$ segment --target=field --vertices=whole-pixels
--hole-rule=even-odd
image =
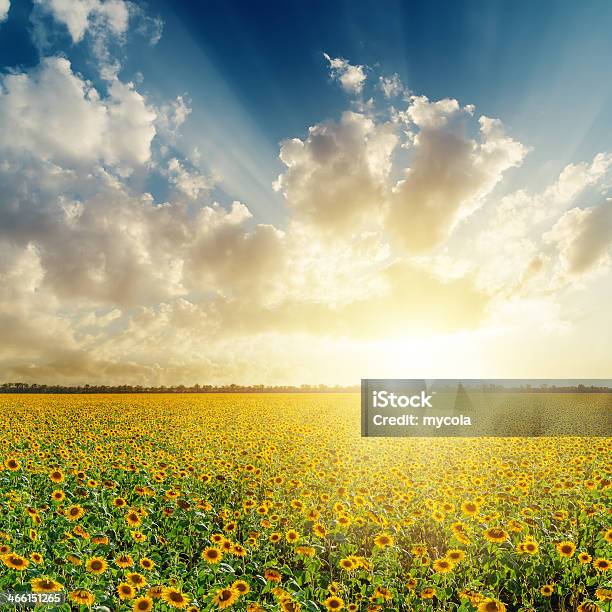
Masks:
[[[568,610],[612,610],[612,491],[611,438],[361,439],[358,395],[331,394],[203,395],[0,395],[0,555],[0,588],[65,593],[64,610],[101,606],[110,610],[313,610],[459,610],[463,611]],[[577,416],[590,395],[575,395]]]

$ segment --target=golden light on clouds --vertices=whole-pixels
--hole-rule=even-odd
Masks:
[[[348,95],[347,108],[337,120],[322,118],[301,137],[290,137],[278,146],[282,171],[273,185],[287,209],[287,223],[260,223],[245,201],[219,205],[211,195],[216,180],[170,149],[189,120],[190,108],[183,97],[157,106],[137,85],[107,73],[108,87],[100,92],[63,57],[47,57],[33,68],[3,75],[0,93],[0,181],[3,187],[0,209],[0,378],[7,380],[162,384],[225,383],[353,383],[362,377],[416,377],[609,376],[601,332],[606,315],[599,310],[589,319],[581,315],[596,295],[609,301],[612,204],[604,196],[612,174],[612,155],[603,152],[582,163],[568,165],[552,183],[537,191],[504,187],[508,176],[525,163],[531,148],[514,137],[501,120],[479,115],[478,108],[450,99],[433,100],[406,92],[398,78],[380,75],[381,101],[364,100],[363,93],[373,70],[327,55],[332,76]],[[143,185],[148,173],[167,182],[168,198],[158,202]],[[568,350],[576,356],[568,366]]]

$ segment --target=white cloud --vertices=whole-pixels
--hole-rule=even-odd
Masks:
[[[479,120],[480,140],[473,140],[467,136],[464,124],[472,115],[473,107],[461,107],[456,100],[446,99],[433,102],[422,96],[412,98],[406,113],[407,118],[418,130],[413,139],[411,164],[405,171],[405,177],[396,184],[391,200],[387,226],[397,246],[413,253],[425,252],[441,244],[453,230],[457,223],[480,207],[486,197],[508,169],[520,165],[527,152],[522,144],[505,135],[501,121],[482,116]]]
[[[544,242],[555,246],[558,252],[560,268],[558,274],[571,277],[576,277],[598,269],[609,263],[609,253],[612,246],[612,200],[586,208],[573,208],[562,215],[549,232],[544,235]]]
[[[172,158],[168,163],[168,170],[167,170],[169,182],[177,187],[177,189],[191,199],[197,199],[201,193],[207,192],[212,186],[211,182],[203,175],[196,171],[188,171],[182,162],[176,158]]]
[[[563,168],[556,180],[540,191],[533,193],[520,189],[503,197],[481,229],[475,245],[480,261],[481,275],[488,285],[500,287],[504,286],[511,287],[513,291],[524,291],[529,284],[541,291],[550,291],[550,277],[557,275],[557,280],[553,284],[558,283],[559,278],[554,269],[557,257],[545,252],[548,248],[542,238],[561,217],[580,200],[589,196],[600,202],[602,195],[609,187],[612,169],[612,154],[599,153],[589,162],[569,164]]]
[[[7,19],[10,8],[10,0],[0,0],[0,23]]]
[[[275,186],[285,195],[288,204],[299,219],[316,225],[325,231],[338,231],[351,230],[365,221],[371,230],[375,223],[375,216],[380,213],[385,197],[386,183],[391,167],[391,155],[397,143],[397,138],[390,123],[376,124],[373,119],[361,113],[344,112],[339,123],[331,122],[321,123],[310,128],[306,140],[294,139],[286,141],[281,145],[280,158],[288,169],[278,179]]]
[[[379,76],[379,86],[385,98],[392,98],[396,97],[405,92],[404,87],[400,79],[398,74],[394,74],[389,77]]]
[[[362,65],[352,65],[346,60],[342,58],[332,58],[327,53],[323,53],[325,59],[329,62],[331,75],[333,79],[338,80],[345,91],[350,94],[359,94],[362,92],[364,83],[366,79],[364,68]]]
[[[188,118],[192,110],[184,96],[178,96],[175,100],[169,103],[163,104],[159,109],[156,121],[156,126],[159,133],[164,135],[166,139],[172,141],[176,140],[180,128]]]
[[[129,18],[128,4],[122,0],[36,0],[37,4],[52,15],[56,21],[65,25],[74,43],[80,42],[89,30],[104,28],[118,36],[124,34],[127,30]]]
[[[27,154],[60,164],[77,165],[99,161],[111,164],[133,166],[144,164],[150,157],[150,146],[155,133],[155,113],[133,86],[116,80],[110,84],[107,97],[102,98],[91,84],[72,72],[70,62],[63,58],[53,57],[44,59],[40,65],[29,72],[7,74],[2,81],[3,89],[0,93],[0,149],[15,154]]]

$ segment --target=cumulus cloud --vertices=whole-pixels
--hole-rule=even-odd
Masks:
[[[340,58],[333,58],[324,52],[324,58],[328,61],[330,69],[331,77],[339,82],[344,90],[350,94],[358,94],[362,93],[364,84],[366,77],[364,66],[360,65],[352,65],[346,59]]]
[[[14,154],[29,154],[62,165],[72,165],[97,161],[118,165],[136,166],[146,163],[150,156],[150,146],[155,133],[155,112],[131,83],[125,83],[115,80],[110,85],[107,96],[102,97],[92,85],[73,72],[69,60],[52,56],[43,60],[39,66],[28,72],[7,74],[2,80],[0,95],[0,150]]]
[[[368,115],[348,111],[343,114],[339,122],[327,122],[313,126],[304,140],[295,138],[284,142],[281,147],[280,158],[287,169],[277,180],[275,188],[284,194],[287,202],[298,218],[314,224],[325,231],[334,232],[347,230],[364,221],[371,227],[374,223],[373,218],[381,208],[384,202],[387,178],[391,169],[391,156],[397,142],[397,137],[389,123],[377,124]]]
[[[169,159],[167,171],[169,182],[177,188],[178,190],[189,198],[194,200],[198,198],[202,193],[206,193],[211,187],[211,182],[203,175],[197,171],[189,171],[181,161],[176,158]]]
[[[80,42],[89,30],[107,29],[115,35],[121,35],[125,33],[128,27],[129,15],[128,4],[123,0],[36,0],[36,4],[52,15],[55,20],[66,27],[74,44]]]
[[[387,227],[398,247],[414,253],[427,252],[445,240],[458,222],[478,209],[486,197],[508,169],[520,165],[527,152],[526,147],[506,135],[501,121],[482,116],[479,120],[479,141],[466,136],[465,122],[473,112],[473,107],[461,107],[456,100],[447,99],[431,102],[425,97],[412,97],[406,113],[406,120],[418,130],[413,139],[411,161],[404,178],[396,184],[391,198]]]
[[[1,23],[7,19],[10,8],[10,0],[0,0],[0,23]]]
[[[545,243],[552,245],[557,249],[561,268],[560,273],[574,277],[583,275],[609,262],[609,252],[612,245],[612,201],[606,202],[586,208],[575,207],[565,213],[544,236]]]
[[[609,187],[612,174],[612,155],[600,152],[589,162],[573,163],[566,165],[555,180],[540,191],[531,192],[524,189],[516,190],[501,198],[481,228],[475,244],[475,251],[480,262],[481,275],[487,284],[504,292],[525,291],[531,286],[532,290],[551,291],[551,285],[557,285],[560,277],[554,269],[559,258],[553,253],[548,253],[551,246],[543,241],[543,237],[566,212],[583,201],[598,202]],[[558,280],[552,281],[554,275]]]

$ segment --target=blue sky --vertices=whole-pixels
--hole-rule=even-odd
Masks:
[[[0,333],[0,379],[45,382],[203,383],[353,383],[360,378],[610,377],[608,304],[612,298],[612,127],[612,4],[608,2],[385,2],[273,1],[0,0]]]

